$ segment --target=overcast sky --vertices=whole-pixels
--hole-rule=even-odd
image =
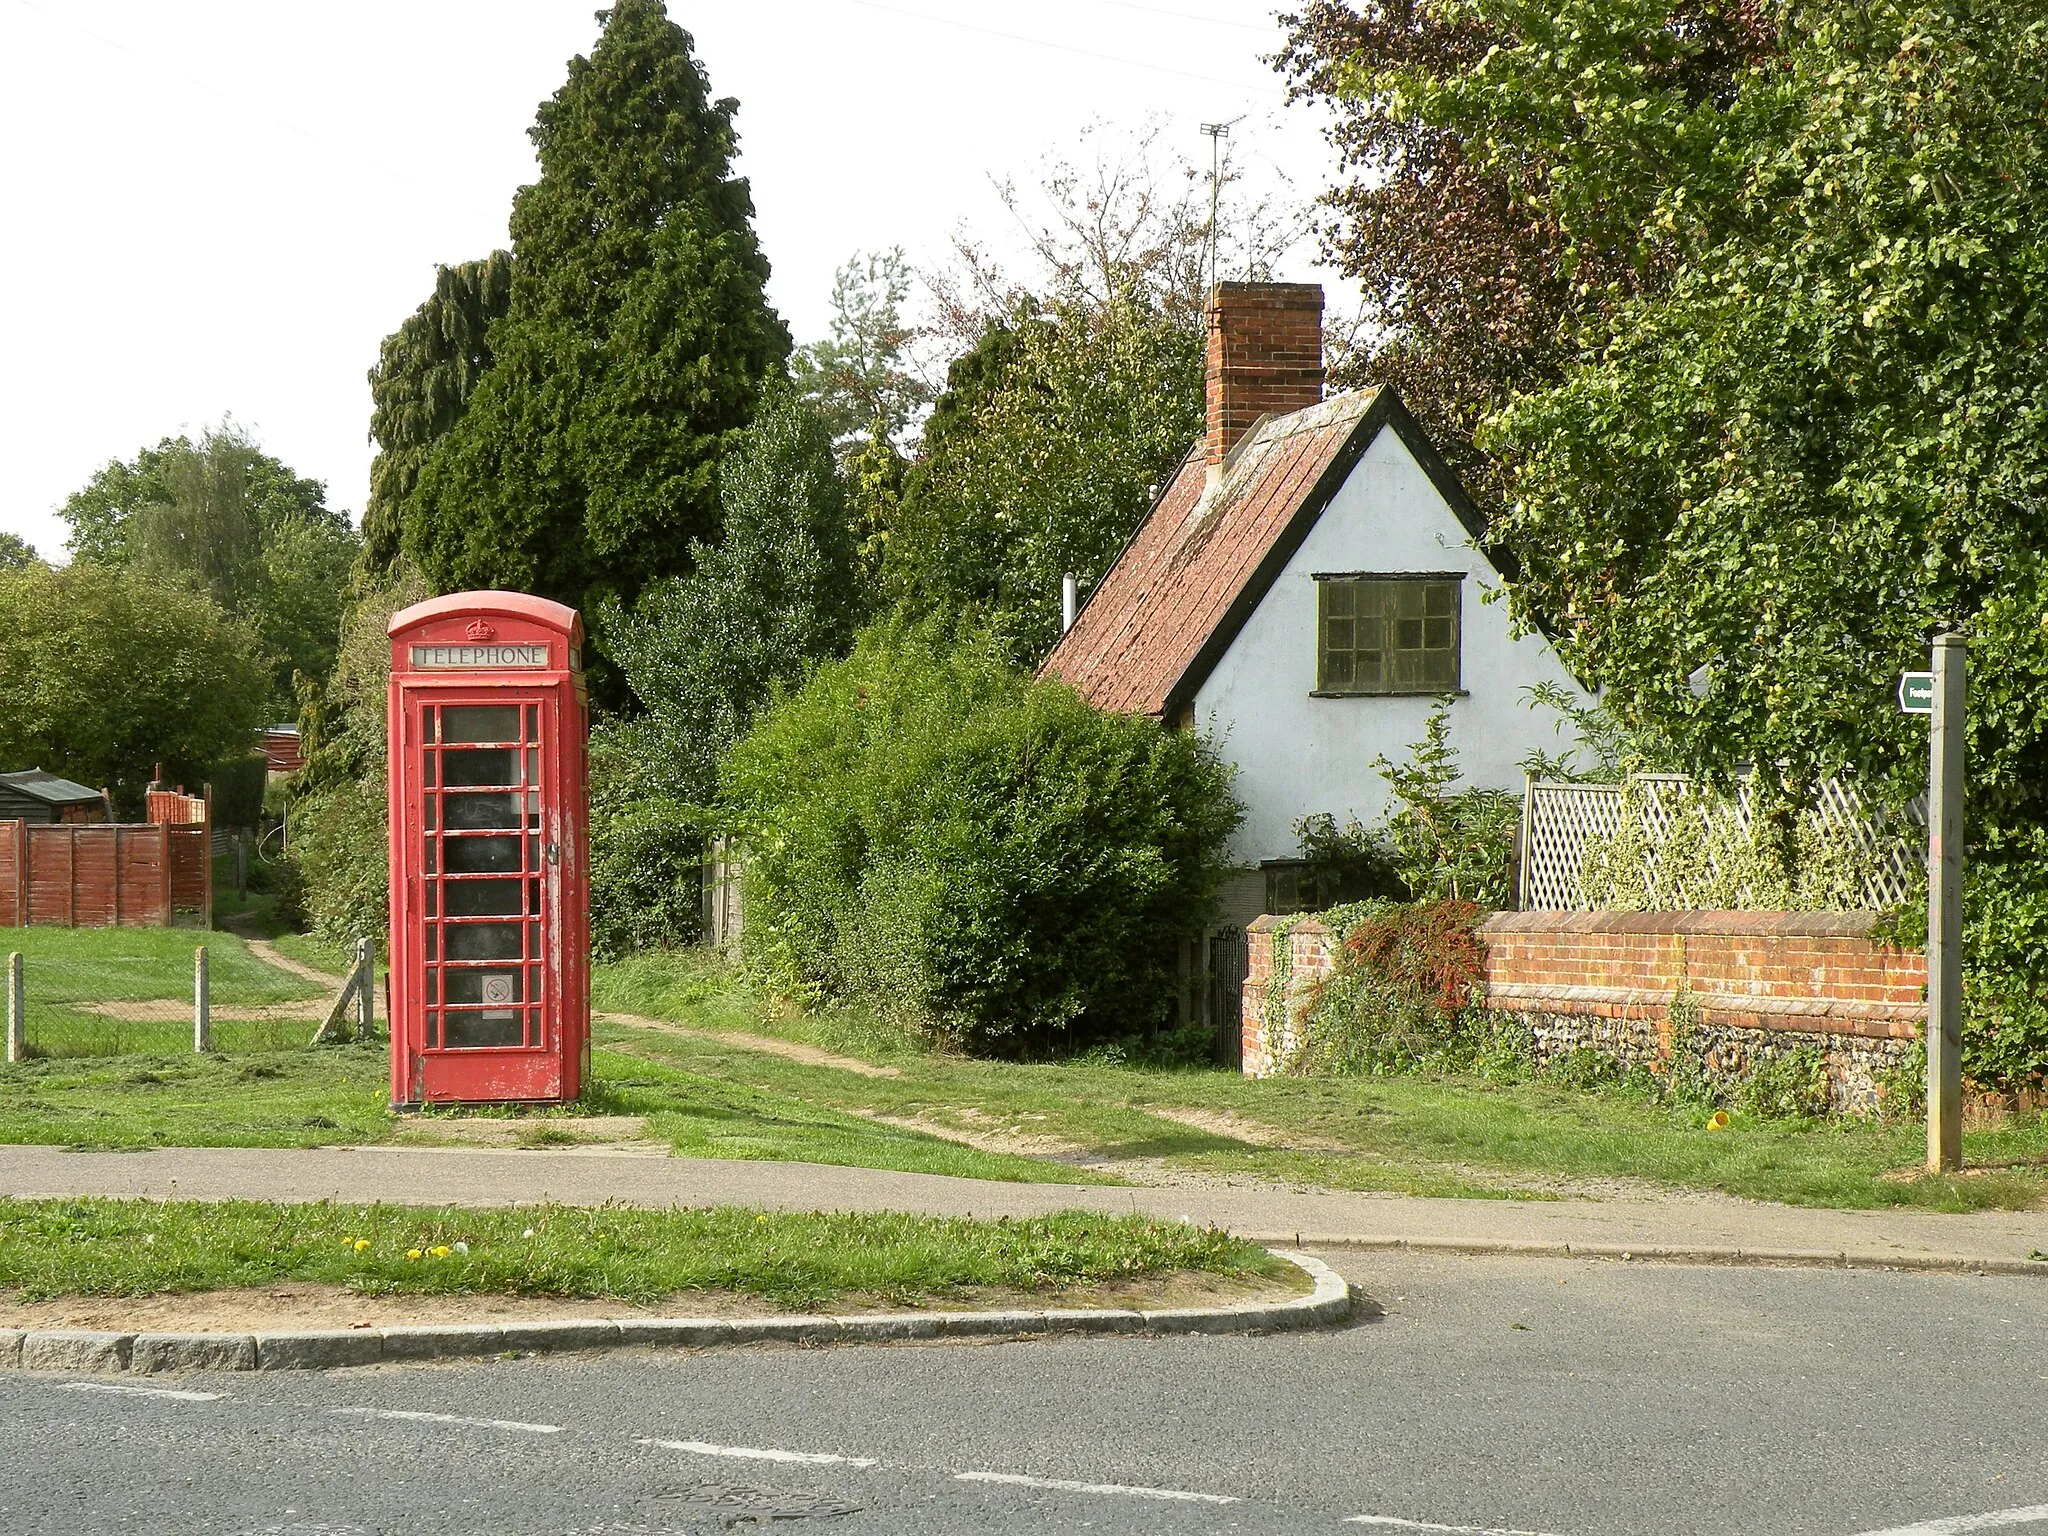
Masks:
[[[505,243],[511,193],[536,173],[525,129],[597,31],[591,0],[0,0],[1,290],[6,296],[0,394],[0,525],[61,559],[65,528],[54,509],[107,460],[231,415],[296,471],[326,481],[330,504],[360,514],[370,458],[366,374],[381,340],[427,295],[435,263],[467,260]],[[1280,80],[1262,60],[1281,40],[1266,0],[669,0],[719,93],[740,99],[741,171],[751,179],[774,301],[800,343],[824,333],[833,269],[855,251],[903,245],[916,263],[943,260],[950,231],[963,222],[999,247],[1011,232],[988,178],[1029,175],[1047,151],[1074,151],[1092,121],[1120,130],[1167,118],[1166,142],[1205,159],[1200,123],[1245,116],[1232,133],[1250,185],[1290,180],[1307,196],[1328,183],[1333,161],[1312,112],[1283,106]],[[1307,247],[1283,275],[1316,278]]]

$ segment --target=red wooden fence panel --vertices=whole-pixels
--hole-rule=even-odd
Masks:
[[[177,922],[210,925],[211,909],[210,828],[205,824],[32,824],[0,820],[0,926],[167,926]]]

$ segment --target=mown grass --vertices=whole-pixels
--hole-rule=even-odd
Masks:
[[[270,936],[269,941],[280,953],[307,966],[339,978],[345,974],[353,962],[352,952],[345,946],[329,943],[312,935],[289,932],[281,932]],[[383,968],[380,960],[380,979]]]
[[[604,990],[616,1008],[718,1030],[752,1030],[895,1066],[901,1075],[878,1079],[799,1063],[710,1041],[604,1024],[600,1040],[671,1061],[685,1072],[806,1099],[812,1103],[985,1131],[1007,1129],[1068,1140],[1109,1165],[1140,1157],[1192,1172],[1250,1174],[1322,1188],[1537,1197],[1620,1180],[1813,1206],[1959,1209],[2033,1207],[2048,1189],[2048,1123],[2025,1115],[1965,1136],[1966,1176],[1913,1177],[1925,1149],[1921,1125],[1852,1119],[1772,1121],[1738,1114],[1726,1130],[1708,1130],[1705,1111],[1668,1106],[1621,1088],[1588,1091],[1539,1080],[1515,1083],[1446,1075],[1251,1081],[1223,1071],[1147,1069],[1088,1059],[1044,1066],[988,1063],[926,1052],[879,1020],[847,1010],[806,1013],[761,997],[699,955],[639,956],[630,967],[607,968]],[[1216,1130],[1195,1129],[1160,1116],[1159,1111],[1204,1111]]]
[[[1041,1159],[983,1151],[938,1137],[826,1107],[802,1093],[756,1086],[734,1078],[679,1069],[638,1049],[630,1056],[611,1049],[593,1052],[593,1069],[598,1082],[588,1102],[605,1113],[645,1115],[650,1134],[670,1142],[677,1155],[736,1160],[794,1161],[937,1174],[1011,1182],[1093,1184],[1120,1182],[1113,1177]],[[639,1039],[659,1038],[637,1030]]]
[[[387,1107],[388,1056],[380,1043],[235,1056],[174,1054],[42,1059],[0,1068],[0,1143],[72,1146],[85,1150],[181,1146],[295,1147],[372,1143],[389,1139],[398,1123]]]
[[[25,1301],[61,1295],[136,1296],[260,1286],[291,1281],[338,1285],[365,1294],[508,1294],[650,1303],[691,1292],[741,1292],[787,1307],[818,1308],[852,1296],[915,1304],[982,1287],[1041,1290],[1192,1271],[1235,1276],[1289,1274],[1287,1267],[1256,1246],[1190,1224],[1072,1212],[1041,1218],[989,1221],[904,1215],[772,1213],[729,1207],[692,1212],[554,1207],[502,1210],[86,1200],[0,1201],[0,1283]]]

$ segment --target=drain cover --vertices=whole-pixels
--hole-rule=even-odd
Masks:
[[[703,1483],[667,1492],[662,1498],[684,1508],[721,1516],[728,1527],[793,1520],[822,1519],[855,1513],[861,1505],[816,1493],[770,1490],[725,1483]]]

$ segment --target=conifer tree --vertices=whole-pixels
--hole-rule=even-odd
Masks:
[[[373,404],[370,433],[380,449],[371,467],[369,494],[363,516],[364,564],[373,572],[388,571],[396,558],[404,512],[428,453],[460,420],[472,391],[493,360],[487,330],[508,308],[511,283],[511,253],[496,250],[487,257],[453,267],[437,266],[434,293],[381,344],[378,363],[369,373]]]
[[[752,231],[748,183],[732,175],[737,101],[713,98],[688,34],[668,20],[660,0],[617,0],[589,57],[572,60],[566,85],[541,108],[532,131],[542,175],[514,198],[512,283],[508,312],[489,331],[493,359],[457,425],[431,450],[403,516],[402,545],[439,590],[492,585],[536,592],[588,609],[608,595],[630,600],[649,579],[689,569],[691,540],[713,540],[718,530],[717,465],[732,436],[751,418],[763,380],[784,365],[790,338],[764,297],[769,268]]]

